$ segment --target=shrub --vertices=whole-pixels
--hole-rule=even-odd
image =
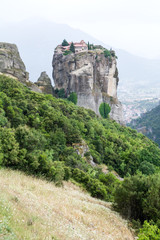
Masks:
[[[155,223],[159,221],[160,219],[160,175],[159,173],[157,174],[148,176],[142,175],[136,175],[125,179],[120,186],[116,189],[115,196],[115,201],[117,209],[125,216],[133,219],[138,220],[139,219],[143,224],[143,221],[147,219],[150,220],[152,219]]]
[[[68,100],[72,102],[76,105],[77,103],[77,93],[73,92],[72,92],[68,98]]]
[[[19,160],[18,156],[19,152],[19,145],[16,141],[15,136],[15,130],[14,130],[10,128],[0,128],[0,134],[1,152],[1,161],[3,166],[17,166],[19,164]]]
[[[105,49],[104,52],[104,56],[107,58],[111,56],[111,52],[109,50]]]
[[[73,52],[69,50],[65,50],[63,54],[64,55],[68,55],[72,53]]]
[[[99,178],[99,179],[107,188],[108,193],[113,194],[117,186],[119,186],[120,182],[112,173],[106,173],[108,174],[102,173],[100,173]]]
[[[68,181],[70,178],[72,174],[71,172],[71,168],[70,167],[66,167],[65,165],[64,169],[65,175],[64,176],[64,180]]]
[[[59,89],[59,90],[57,94],[59,98],[65,98],[66,97],[65,90],[66,89],[63,88]]]
[[[144,161],[140,164],[139,169],[143,174],[148,175],[154,174],[156,169],[154,165],[149,162],[145,161]]]
[[[65,176],[65,172],[64,167],[62,162],[55,161],[53,164],[54,169],[55,167],[54,177],[54,181],[56,185],[57,186],[61,186],[63,185],[63,181]]]
[[[132,218],[136,220],[140,219],[142,222],[144,221],[146,216],[145,215],[143,211],[143,202],[146,197],[145,195],[148,190],[148,182],[146,178],[144,176],[140,175],[135,175],[135,176],[124,179],[124,180],[120,186],[116,189],[115,196],[115,200],[116,206],[121,213],[123,215],[127,217],[128,218]]]
[[[140,230],[140,233],[138,235],[138,240],[159,240],[160,238],[160,230],[157,226],[146,221],[145,220],[143,226]]]
[[[83,185],[86,189],[88,191],[91,193],[91,196],[95,197],[100,199],[107,200],[109,199],[106,188],[102,182],[101,182],[97,179],[91,177],[86,173],[78,169],[74,169],[72,175],[73,179],[78,182],[83,184]]]

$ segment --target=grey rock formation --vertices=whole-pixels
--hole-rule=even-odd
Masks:
[[[44,72],[43,71],[35,84],[39,87],[39,90],[40,88],[42,92],[48,94],[53,94],[53,88],[51,82],[51,80],[45,71]]]
[[[117,97],[118,75],[118,71],[116,65],[116,57],[106,58],[104,55],[103,50],[98,49],[96,50],[84,51],[79,53],[66,55],[60,54],[54,54],[52,63],[53,69],[53,77],[56,89],[64,88],[68,94],[72,92],[76,92],[78,97],[78,105],[87,108],[91,109],[99,115],[99,107],[102,102],[108,103],[111,107],[110,117],[119,123],[123,124],[122,106]]]
[[[32,90],[37,92],[41,92],[41,90],[29,80],[29,74],[26,70],[26,68],[20,56],[17,46],[14,44],[0,42],[0,74],[4,74],[8,76],[13,77],[15,78],[28,87]]]
[[[27,71],[26,73],[26,69],[24,64],[21,58],[20,57],[17,46],[14,44],[5,43],[1,42],[0,45],[0,72],[6,74],[13,76],[20,80],[21,82],[25,82],[29,80],[29,75]]]

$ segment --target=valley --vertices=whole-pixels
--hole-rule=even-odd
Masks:
[[[158,87],[156,88],[152,87],[149,89],[145,88],[127,88],[127,87],[120,84],[120,85],[118,88],[118,97],[123,106],[124,122],[127,124],[131,122],[131,121],[140,117],[145,113],[150,110],[159,105],[160,101],[160,88]]]

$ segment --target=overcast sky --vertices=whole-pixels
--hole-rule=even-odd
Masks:
[[[19,21],[33,17],[39,17],[48,19],[54,22],[67,24],[72,27],[80,29],[97,38],[105,43],[117,48],[124,49],[136,55],[152,58],[155,57],[160,57],[160,0],[86,0],[1,0],[1,10],[0,19],[1,23]]]

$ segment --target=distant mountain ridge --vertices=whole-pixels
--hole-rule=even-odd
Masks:
[[[132,128],[136,129],[140,132],[147,136],[149,138],[156,142],[160,147],[160,124],[159,126],[160,120],[160,105],[150,111],[146,112],[142,117],[132,121],[128,126],[132,127]]]

